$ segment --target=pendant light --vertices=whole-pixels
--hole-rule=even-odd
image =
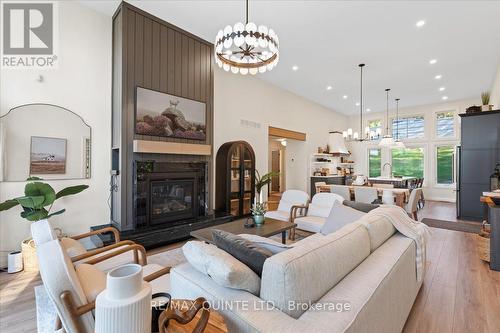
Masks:
[[[385,89],[386,93],[386,133],[383,137],[379,144],[380,147],[387,147],[389,148],[394,146],[394,141],[393,137],[389,134],[389,93],[390,89],[388,88],[389,89]]]
[[[363,68],[366,64],[359,64],[358,66],[360,69],[360,125],[360,129],[359,133],[357,132],[353,132],[352,128],[348,128],[347,131],[342,131],[343,138],[348,142],[361,142],[370,140],[374,139],[378,137],[378,133],[370,132],[370,127],[366,126],[363,134]]]
[[[248,0],[246,0],[246,19],[245,24],[238,22],[234,26],[228,25],[216,35],[215,42],[215,60],[218,66],[222,68],[226,71],[230,71],[235,74],[239,73],[242,75],[262,73],[272,70],[278,62],[279,58],[278,50],[279,48],[279,40],[274,30],[262,25],[258,26],[254,23],[248,21]]]
[[[395,99],[396,103],[396,138],[394,142],[394,148],[403,149],[405,149],[406,148],[404,144],[399,138],[399,103],[400,99],[398,98]]]

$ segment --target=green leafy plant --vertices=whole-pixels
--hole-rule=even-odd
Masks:
[[[270,172],[265,174],[261,176],[257,169],[256,171],[255,169],[255,180],[256,178],[255,185],[257,194],[261,193],[263,187],[268,185],[271,182],[272,178],[279,175],[279,172]]]
[[[79,193],[88,188],[88,185],[78,185],[65,188],[56,193],[54,189],[47,183],[40,182],[41,178],[35,177],[31,177],[26,180],[33,182],[26,183],[23,196],[8,200],[0,204],[0,211],[4,211],[19,205],[22,207],[21,217],[29,221],[37,221],[48,218],[52,216],[61,214],[65,212],[65,208],[52,213],[50,212],[54,202],[63,197]]]
[[[266,213],[267,209],[267,202],[262,202],[264,203],[257,203],[253,204],[252,208],[250,209],[253,215],[263,215]]]
[[[482,92],[481,95],[482,105],[489,105],[490,97],[490,92],[489,92],[485,91],[487,92]]]

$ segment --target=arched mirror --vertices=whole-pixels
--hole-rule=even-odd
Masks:
[[[91,128],[80,116],[69,110],[59,106],[47,104],[29,104],[13,108],[7,113],[0,117],[0,181],[23,181],[32,176],[48,179],[72,179],[91,178]]]

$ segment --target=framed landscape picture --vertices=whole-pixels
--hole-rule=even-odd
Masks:
[[[30,163],[30,175],[39,174],[66,174],[66,148],[67,140],[62,138],[56,138],[31,136]]]
[[[206,140],[206,107],[205,103],[200,102],[168,94],[140,87],[137,87],[136,94],[136,118],[135,130],[136,134],[164,137],[169,137],[200,140]]]

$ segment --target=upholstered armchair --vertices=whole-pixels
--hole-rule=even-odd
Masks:
[[[106,288],[106,274],[94,265],[82,264],[75,268],[72,261],[62,243],[57,240],[53,240],[37,245],[37,252],[39,260],[41,277],[49,297],[55,305],[58,317],[55,327],[57,331],[63,327],[66,332],[93,333],[95,321],[93,312],[97,295]],[[104,256],[92,259],[93,264],[105,261],[113,256],[120,255],[127,251],[140,253],[134,262],[143,266],[144,280],[151,283],[153,293],[170,291],[169,267],[165,267],[155,264],[147,264],[146,252],[143,247],[137,244],[132,244],[120,249],[116,249]]]
[[[305,208],[309,200],[309,196],[306,192],[298,190],[287,190],[282,194],[277,210],[273,211],[269,211],[265,213],[265,217],[283,221],[287,222],[291,220],[292,216],[292,212],[299,213],[301,212],[296,210],[299,207]]]
[[[76,266],[84,262],[95,262],[101,270],[106,271],[120,265],[137,261],[138,251],[136,250],[131,252],[127,250],[123,251],[119,256],[116,255],[110,256],[110,253],[115,250],[124,250],[126,246],[136,244],[131,240],[120,241],[120,233],[116,228],[110,227],[101,229],[70,237],[62,237],[60,240],[61,245]],[[32,223],[31,228],[31,233],[37,247],[42,244],[50,241],[58,239],[51,224],[48,220],[43,220]],[[110,245],[90,250],[87,250],[78,240],[88,237],[100,235],[106,233],[112,233],[114,237],[114,243]],[[93,260],[102,256],[105,260],[101,260],[97,261]]]
[[[298,229],[313,233],[318,233],[321,229],[329,215],[335,201],[343,202],[344,198],[337,194],[323,192],[325,193],[318,193],[313,196],[311,203],[307,207],[305,216],[298,216],[292,211],[292,222],[297,224],[296,229]],[[293,230],[290,238],[293,240],[295,236],[295,231]],[[302,209],[302,207],[298,207],[295,209]]]

